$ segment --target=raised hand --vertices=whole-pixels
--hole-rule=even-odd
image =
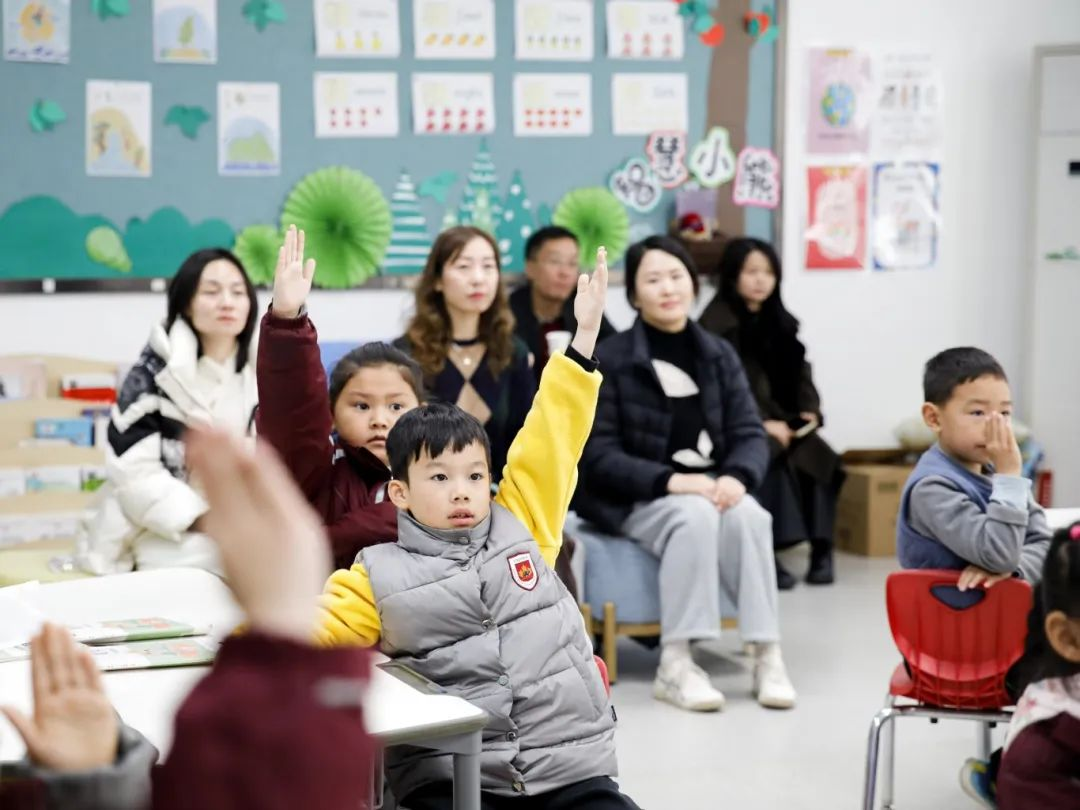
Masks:
[[[186,459],[205,484],[209,509],[202,522],[203,530],[218,543],[227,580],[253,628],[269,634],[310,643],[316,625],[318,596],[332,568],[329,545],[321,520],[316,516],[273,451],[261,444],[253,454],[227,433],[199,427],[188,431]]]
[[[272,308],[273,313],[279,317],[294,318],[298,316],[309,295],[316,266],[314,258],[304,259],[305,235],[303,230],[298,230],[293,224],[286,232],[284,243],[280,249],[275,272]]]
[[[1012,430],[1011,424],[1005,417],[998,413],[994,413],[987,419],[985,432],[987,453],[996,473],[1004,475],[1019,476],[1022,471],[1022,457],[1019,447]]]
[[[578,325],[572,344],[574,349],[587,358],[592,357],[604,314],[608,282],[608,273],[606,248],[598,247],[596,266],[591,278],[588,274],[580,274],[574,305],[574,312]]]
[[[34,710],[31,718],[8,706],[0,709],[23,738],[31,760],[39,766],[57,771],[78,771],[99,768],[112,764],[116,758],[119,735],[118,719],[105,693],[99,670],[86,650],[78,647],[66,629],[46,623],[39,635],[31,640],[31,667]]]

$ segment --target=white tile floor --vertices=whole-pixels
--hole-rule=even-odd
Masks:
[[[880,708],[898,657],[889,634],[884,606],[884,580],[896,562],[843,555],[838,557],[838,582],[830,587],[809,587],[802,583],[793,591],[780,594],[785,659],[799,695],[799,706],[791,712],[767,711],[751,699],[748,661],[738,655],[741,645],[734,631],[721,642],[725,658],[709,655],[700,659],[729,700],[723,713],[703,715],[684,712],[652,699],[650,685],[658,654],[627,640],[620,646],[619,679],[613,693],[619,717],[618,743],[622,788],[646,810],[737,808],[741,810],[788,808],[832,810],[861,807],[866,741],[871,716]],[[931,724],[926,720],[907,719],[897,726],[896,808],[918,810],[965,810],[978,806],[959,789],[958,772],[963,760],[975,753],[976,725],[964,722]],[[806,553],[795,549],[782,558],[793,572],[805,571]],[[998,728],[994,742],[999,742],[1005,729]]]

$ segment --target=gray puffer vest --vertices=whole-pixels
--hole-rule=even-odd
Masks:
[[[613,714],[576,602],[541,556],[538,545],[521,522],[507,509],[493,503],[490,517],[472,530],[431,530],[402,512],[398,519],[399,542],[366,547],[358,556],[369,575],[382,628],[381,651],[489,713],[481,758],[482,790],[504,795],[539,794],[593,777],[617,775]],[[426,783],[452,780],[451,755],[433,755],[430,750],[401,746],[387,751],[387,773],[395,796],[402,798]]]

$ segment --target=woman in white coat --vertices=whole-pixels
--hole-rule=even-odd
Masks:
[[[122,384],[108,428],[107,479],[95,510],[85,522],[78,538],[76,559],[80,568],[95,574],[141,569],[192,566],[220,572],[214,544],[200,532],[200,521],[208,508],[196,481],[190,481],[184,459],[183,433],[193,423],[212,424],[237,435],[253,436],[257,389],[254,365],[257,304],[254,288],[235,255],[223,249],[205,249],[189,255],[169,284],[166,321],[153,327],[148,343]]]

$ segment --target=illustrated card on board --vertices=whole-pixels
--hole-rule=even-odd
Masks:
[[[413,0],[415,55],[417,59],[493,59],[495,55],[495,21],[494,0]]]
[[[154,58],[156,62],[166,62],[205,64],[214,64],[217,60],[217,0],[153,0],[153,38]]]
[[[314,85],[316,136],[322,138],[375,137],[393,137],[399,134],[398,86],[396,73],[337,73],[324,72],[315,74]]]
[[[731,198],[736,205],[766,208],[772,209],[778,207],[780,200],[780,162],[778,157],[768,149],[752,147],[744,147],[736,160],[735,180]]]
[[[657,130],[676,130],[687,132],[689,124],[687,78],[686,74],[664,73],[634,74],[617,73],[612,76],[612,106],[613,134],[618,135],[648,135]]]
[[[809,198],[808,213],[809,223],[805,234],[806,248],[806,268],[820,270],[856,270],[864,268],[866,245],[866,168],[862,166],[821,166],[807,168],[807,182]]]
[[[593,0],[517,0],[515,11],[515,55],[518,60],[554,60],[591,61],[594,55]]]
[[[868,153],[873,92],[871,84],[871,67],[869,54],[857,50],[816,48],[809,51],[809,100],[807,136],[807,151],[812,154],[840,154],[859,155]]]
[[[400,25],[397,0],[313,0],[316,31],[317,55],[321,57],[346,58],[399,58],[401,51]]]
[[[86,84],[86,172],[92,176],[133,177],[150,177],[152,168],[151,151],[151,121],[152,91],[150,82],[122,82],[89,80]]]
[[[417,73],[412,76],[413,100],[413,128],[415,134],[438,134],[449,135],[493,132],[495,127],[493,75],[489,73]]]
[[[275,83],[241,83],[219,82],[218,87],[218,169],[221,176],[271,176],[280,174],[280,106],[279,85]]]
[[[882,163],[874,166],[872,201],[872,228],[873,266],[875,270],[930,269],[936,265],[940,224],[939,189],[940,168],[938,164],[926,162]]]
[[[592,131],[591,76],[587,74],[516,74],[514,78],[514,136],[589,136]]]
[[[614,0],[606,4],[608,52],[609,58],[624,59],[642,59],[681,60],[684,55],[684,22],[678,11],[678,4],[664,0]]]
[[[943,136],[943,84],[940,70],[934,57],[926,53],[893,52],[884,54],[877,62],[877,101],[872,127],[872,138],[876,154],[903,157],[925,157],[937,155],[941,148]]]
[[[70,45],[70,0],[3,0],[3,29],[4,59],[12,61],[40,62],[65,64],[69,62]]]

